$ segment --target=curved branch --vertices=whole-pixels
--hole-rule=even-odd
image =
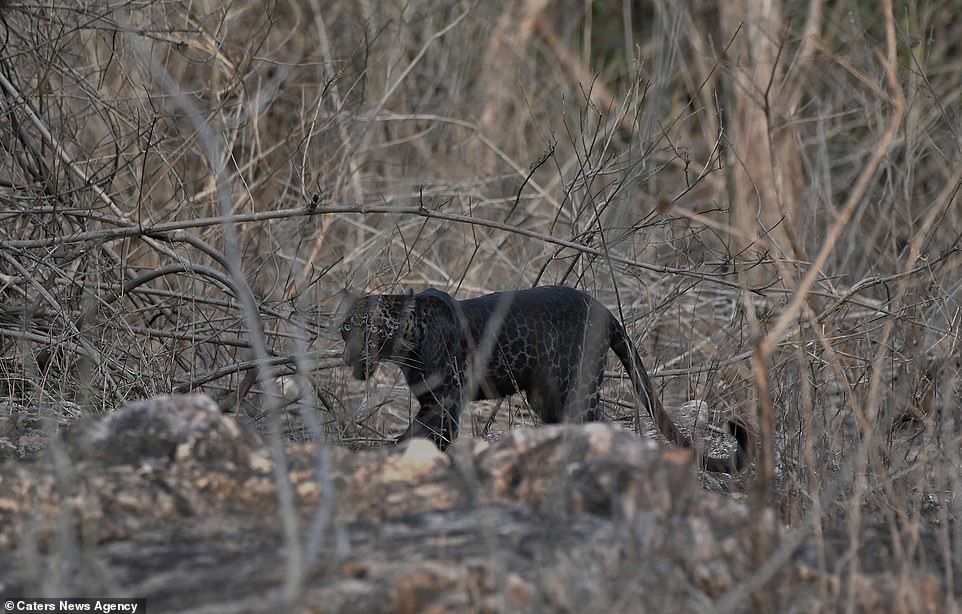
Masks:
[[[165,266],[134,277],[125,283],[121,292],[106,301],[113,302],[122,296],[133,292],[136,288],[162,276],[183,273],[191,273],[208,278],[216,282],[238,299],[242,296],[230,278],[211,267],[205,265],[181,263]]]

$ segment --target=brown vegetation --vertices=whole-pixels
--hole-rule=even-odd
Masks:
[[[906,586],[934,577],[940,597],[952,601],[962,588],[959,390],[962,299],[962,169],[960,25],[951,4],[795,1],[709,2],[479,2],[103,2],[0,4],[0,214],[0,394],[0,456],[29,456],[43,449],[44,431],[157,394],[201,390],[266,436],[277,459],[287,438],[359,448],[381,444],[409,418],[410,400],[390,368],[366,387],[348,380],[335,333],[344,290],[377,291],[435,286],[461,298],[499,289],[557,283],[582,287],[621,316],[650,367],[668,408],[702,398],[718,413],[745,416],[758,424],[762,453],[755,473],[726,486],[753,491],[751,515],[773,509],[786,532],[755,534],[749,578],[719,604],[761,607],[793,544],[810,543],[826,603],[843,594],[853,606],[864,589],[863,566],[877,565]],[[521,398],[466,415],[463,432],[492,439],[530,420]],[[616,419],[629,413],[630,389],[615,375],[606,387],[609,413]],[[287,527],[285,569],[300,574],[296,533]],[[294,495],[278,470],[279,505],[291,518]]]

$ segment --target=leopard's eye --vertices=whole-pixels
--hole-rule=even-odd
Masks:
[[[341,334],[346,335],[350,333],[352,327],[349,321],[345,321],[341,326]]]

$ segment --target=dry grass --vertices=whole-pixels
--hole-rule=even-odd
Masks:
[[[884,543],[882,564],[908,577],[919,567],[940,575],[948,595],[960,590],[959,342],[962,313],[962,211],[957,196],[962,176],[960,25],[947,5],[768,0],[766,14],[746,14],[742,3],[617,3],[529,1],[503,13],[496,3],[239,2],[152,2],[8,3],[2,11],[4,45],[0,63],[0,341],[0,390],[15,404],[99,412],[157,392],[198,388],[289,435],[358,444],[382,440],[393,419],[410,411],[391,369],[372,390],[347,381],[334,330],[343,290],[378,291],[434,286],[462,298],[498,289],[553,283],[581,286],[622,315],[672,407],[694,397],[757,422],[763,437],[753,505],[772,503],[794,535],[820,535],[827,573],[850,579],[867,560],[851,555],[867,542]],[[759,544],[761,583],[770,547]],[[498,416],[518,421],[504,403]]]

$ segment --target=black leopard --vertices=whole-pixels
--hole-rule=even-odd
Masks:
[[[379,360],[398,364],[421,408],[401,439],[416,436],[431,438],[443,449],[458,435],[460,410],[471,400],[500,398],[516,392],[525,392],[530,406],[547,423],[593,421],[599,419],[599,394],[608,348],[614,351],[631,377],[636,395],[665,437],[676,445],[693,449],[692,440],[678,429],[655,395],[641,359],[621,324],[606,307],[583,292],[569,287],[539,287],[525,290],[495,293],[459,302],[443,291],[429,289],[419,294],[372,295],[356,300],[340,330],[345,343],[344,360],[358,380],[368,379]],[[706,470],[731,473],[747,467],[752,457],[752,432],[741,420],[732,419],[727,426],[739,445],[733,461],[701,457],[700,463]]]

